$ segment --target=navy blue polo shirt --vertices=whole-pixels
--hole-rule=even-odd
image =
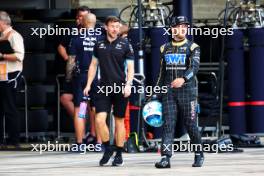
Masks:
[[[88,33],[86,35],[82,35],[74,36],[71,40],[69,48],[69,53],[70,55],[74,55],[76,56],[75,58],[77,64],[78,62],[81,73],[86,73],[89,68],[93,54],[94,48],[96,42],[98,37],[96,35],[92,35]]]
[[[124,83],[126,80],[126,66],[127,62],[132,61],[134,61],[134,54],[133,49],[128,40],[127,40],[123,38],[119,37],[111,43],[108,41],[106,37],[104,39],[97,42],[94,49],[94,57],[98,59],[100,70],[101,75],[101,79],[100,83],[109,85],[107,84],[113,85],[113,83],[120,84]]]

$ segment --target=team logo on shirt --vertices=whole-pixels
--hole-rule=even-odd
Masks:
[[[84,47],[84,51],[93,51],[93,47]]]
[[[104,43],[100,43],[99,48],[101,49],[105,49],[106,48]]]
[[[186,54],[166,54],[165,56],[165,60],[167,64],[171,65],[172,64],[181,65],[185,65],[186,61]]]
[[[181,47],[180,49],[179,47],[179,52],[186,53],[187,47]]]
[[[85,46],[89,46],[93,47],[95,45],[96,39],[95,37],[88,37],[84,39],[83,44]]]
[[[95,42],[91,41],[83,41],[83,44],[84,46],[88,46],[93,47],[95,44]]]
[[[84,51],[93,51],[94,46],[96,41],[96,38],[94,37],[88,37],[84,39],[83,42]]]
[[[115,48],[118,49],[122,49],[122,45],[118,43],[118,45],[117,43]]]

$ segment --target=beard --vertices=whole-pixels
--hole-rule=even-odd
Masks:
[[[109,33],[108,31],[108,36],[111,38],[116,38],[117,37],[117,33]]]

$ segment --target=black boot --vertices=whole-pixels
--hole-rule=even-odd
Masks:
[[[124,164],[123,157],[122,159],[122,154],[116,154],[112,163],[112,166],[123,166]]]
[[[95,144],[97,139],[96,137],[90,134],[84,139],[83,138],[83,143],[87,145],[91,144]]]
[[[113,146],[110,145],[109,142],[105,142],[104,141],[105,151],[102,158],[99,163],[100,167],[101,166],[109,165],[112,161],[113,160],[112,156],[114,152]]]
[[[195,153],[194,164],[193,162],[192,167],[202,167],[204,161],[204,157],[203,152],[199,153]]]
[[[116,146],[116,154],[112,163],[112,166],[123,166],[124,164],[124,162],[122,156],[123,147],[120,147]]]
[[[166,156],[163,156],[160,162],[155,163],[155,167],[158,168],[162,168],[160,169],[166,168],[170,168],[171,167],[170,164],[170,158]]]

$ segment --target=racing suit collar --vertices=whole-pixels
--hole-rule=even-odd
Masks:
[[[186,37],[183,41],[177,42],[174,40],[172,40],[172,45],[175,46],[182,46],[183,45],[187,42],[187,38]]]

